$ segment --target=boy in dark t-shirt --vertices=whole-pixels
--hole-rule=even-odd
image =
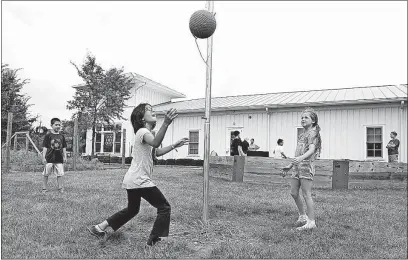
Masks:
[[[53,173],[57,176],[58,189],[62,194],[63,190],[62,176],[64,176],[64,168],[63,163],[66,163],[67,160],[66,149],[67,146],[65,138],[60,132],[61,128],[61,121],[57,118],[53,118],[51,121],[52,130],[45,135],[43,142],[43,156],[42,160],[45,165],[43,173],[43,187],[42,191],[43,193],[47,192],[48,177]]]

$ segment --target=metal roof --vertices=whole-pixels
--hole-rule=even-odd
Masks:
[[[171,98],[184,98],[186,97],[184,94],[173,89],[163,85],[159,83],[145,77],[139,74],[132,72],[128,73],[133,77],[133,79],[141,81],[141,82],[150,83],[159,90],[166,93],[166,94],[170,95]]]
[[[269,108],[284,107],[313,106],[326,105],[352,104],[389,102],[407,100],[407,84],[391,85],[333,89],[315,90],[304,91],[286,92],[262,94],[246,95],[219,97],[213,97],[211,100],[211,111],[217,111],[249,109],[271,107]],[[205,98],[173,102],[162,103],[154,106],[155,111],[159,113],[166,111],[171,108],[175,108],[180,112],[195,112],[204,111],[205,107]]]
[[[182,93],[170,88],[152,80],[145,77],[139,74],[132,72],[127,72],[129,73],[124,73],[128,76],[132,77],[133,81],[135,84],[139,82],[148,83],[149,83],[150,88],[153,88],[157,90],[165,93],[171,97],[172,98],[185,98],[186,96]],[[84,83],[83,83],[72,86],[74,88],[81,88],[86,86],[86,84]]]

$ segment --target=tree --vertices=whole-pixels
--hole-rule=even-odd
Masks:
[[[123,68],[112,68],[106,71],[96,62],[96,57],[88,53],[85,59],[84,64],[79,67],[73,62],[70,63],[76,68],[78,74],[84,81],[83,85],[77,86],[73,100],[68,101],[67,109],[78,111],[74,114],[78,116],[80,124],[92,128],[92,150],[91,154],[93,157],[95,148],[94,143],[95,139],[96,125],[103,123],[112,124],[115,119],[123,119],[122,114],[124,110],[125,101],[130,98],[133,85],[131,78],[125,75]]]
[[[21,69],[15,69],[9,68],[9,64],[2,64],[1,71],[2,75],[1,86],[1,129],[2,133],[1,140],[3,144],[6,141],[8,113],[11,112],[13,113],[13,119],[12,132],[21,131],[29,131],[31,128],[33,123],[37,120],[38,116],[31,116],[27,109],[31,106],[28,102],[30,97],[25,95],[21,93],[23,86],[29,83],[28,79],[22,80],[18,75],[18,71]]]
[[[65,136],[67,141],[67,151],[73,151],[73,147],[74,127],[74,122],[75,116],[77,116],[78,114],[74,114],[70,120],[62,120],[62,124],[63,128],[62,132]],[[79,114],[78,123],[78,152],[80,153],[85,152],[86,140],[86,133],[89,126],[86,119],[85,119]]]

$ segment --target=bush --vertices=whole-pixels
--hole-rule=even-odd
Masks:
[[[166,165],[176,165],[176,159],[167,159],[166,161]]]
[[[154,165],[173,165],[192,166],[203,166],[203,160],[198,160],[183,158],[185,159],[172,159],[163,160],[161,159],[154,163],[156,164]]]
[[[193,165],[194,162],[193,161],[195,160],[191,159],[177,159],[177,163],[175,164],[179,165],[188,166]]]
[[[34,152],[26,152],[22,150],[17,151],[11,150],[10,151],[10,169],[14,171],[21,171],[25,172],[32,171],[42,171],[44,168],[41,157],[38,153]],[[5,148],[2,152],[2,167],[5,163]]]
[[[77,171],[90,170],[100,170],[104,169],[104,164],[102,163],[98,160],[96,158],[89,160],[87,158],[77,157],[76,164],[76,169]],[[74,158],[70,157],[68,158],[67,159],[67,169],[69,170],[73,170],[73,159]]]

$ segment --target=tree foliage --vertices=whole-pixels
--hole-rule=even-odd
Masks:
[[[31,116],[27,109],[31,106],[28,102],[30,97],[22,93],[21,92],[23,86],[29,83],[29,79],[21,79],[18,74],[19,69],[14,69],[10,68],[8,64],[2,64],[1,71],[2,75],[1,86],[1,129],[2,133],[1,138],[2,143],[4,143],[6,139],[7,131],[7,127],[8,113],[11,112],[13,113],[12,133],[19,131],[28,131],[32,128],[32,124],[37,120],[38,116]]]
[[[71,63],[75,68],[78,74],[82,79],[84,83],[75,87],[76,90],[72,100],[68,101],[67,109],[72,110],[76,110],[74,116],[78,116],[79,124],[79,128],[84,129],[92,128],[92,155],[94,155],[94,142],[96,129],[96,125],[106,123],[112,125],[116,119],[123,119],[122,114],[124,110],[125,102],[131,95],[131,90],[133,86],[132,79],[125,74],[123,68],[112,68],[106,71],[96,61],[96,57],[88,53],[83,64],[79,66],[72,62]]]

